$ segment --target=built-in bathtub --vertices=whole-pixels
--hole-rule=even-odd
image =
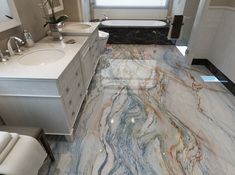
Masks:
[[[106,20],[100,23],[104,26],[113,27],[163,27],[167,25],[167,23],[163,21],[151,20]]]
[[[113,44],[150,44],[171,45],[172,43],[171,41],[167,39],[167,37],[169,30],[169,26],[165,21],[155,20],[106,20],[101,22],[100,26],[100,30],[102,30],[109,33],[110,35],[108,43]]]

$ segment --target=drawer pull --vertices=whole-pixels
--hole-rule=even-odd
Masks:
[[[80,83],[78,83],[77,86],[80,87]]]
[[[71,90],[67,87],[66,90],[67,93]]]
[[[78,72],[76,70],[75,75],[78,76]]]
[[[72,116],[76,115],[75,114],[74,110],[72,113]]]
[[[69,105],[73,104],[72,103],[72,100],[69,100]]]

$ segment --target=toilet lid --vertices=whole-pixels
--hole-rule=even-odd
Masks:
[[[99,37],[104,38],[105,38],[109,37],[109,33],[101,31],[99,31]]]

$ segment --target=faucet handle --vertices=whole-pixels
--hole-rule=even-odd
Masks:
[[[1,50],[0,51],[0,58],[3,58],[4,56]]]
[[[22,50],[21,50],[19,45],[17,41],[15,41],[16,49],[16,53],[14,54],[21,55],[22,55]],[[24,42],[21,42],[21,44],[24,44]]]
[[[4,62],[8,61],[8,59],[6,55],[5,57],[1,50],[0,49],[0,62]]]

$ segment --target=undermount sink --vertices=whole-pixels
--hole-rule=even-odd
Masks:
[[[64,57],[65,53],[61,50],[55,49],[41,49],[43,50],[39,50],[33,51],[24,55],[20,58],[18,62],[23,65],[29,65],[27,66],[34,65],[40,65],[40,66],[48,64],[55,62]]]
[[[70,24],[66,26],[66,25],[62,28],[65,30],[83,30],[88,29],[92,26],[88,24],[87,24],[73,23],[75,24]]]

